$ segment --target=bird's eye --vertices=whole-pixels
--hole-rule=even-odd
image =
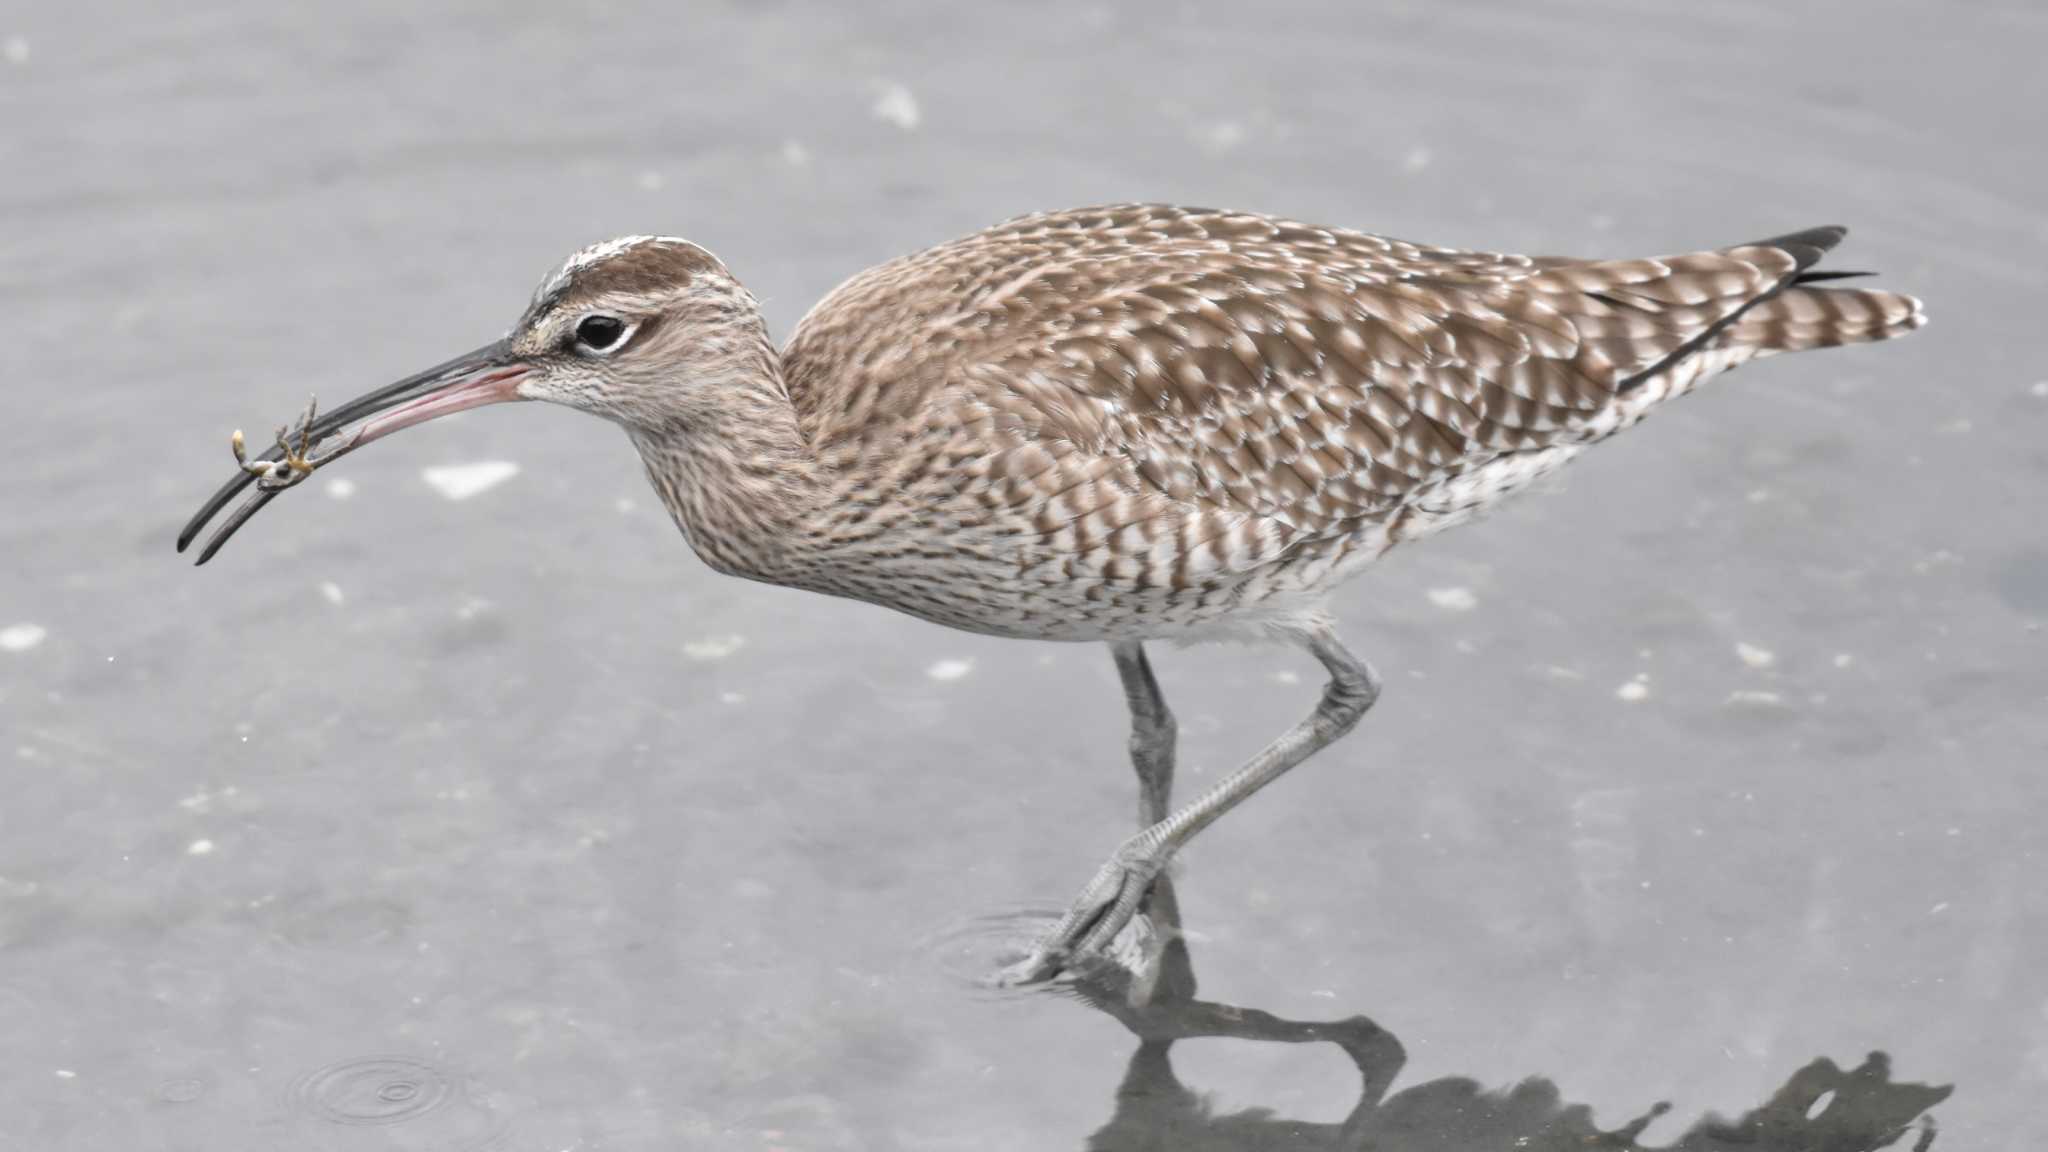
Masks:
[[[594,352],[603,352],[614,349],[623,339],[628,330],[627,323],[616,317],[607,315],[595,314],[583,318],[575,327],[575,340],[583,349]]]

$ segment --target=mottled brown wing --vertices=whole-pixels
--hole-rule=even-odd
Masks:
[[[1022,284],[993,283],[966,301],[978,329],[996,337],[962,370],[985,400],[1037,434],[1129,461],[1145,482],[1176,500],[1228,508],[1277,521],[1294,537],[1389,514],[1421,488],[1499,456],[1593,439],[1615,426],[1617,400],[1638,377],[1668,365],[1812,259],[1786,242],[1652,260],[1570,261],[1445,250],[1240,214],[1183,214],[1140,241],[1103,250],[1077,241],[1059,267],[1037,270]],[[1055,216],[1038,226],[1054,238],[1065,221]]]
[[[889,483],[954,489],[957,505],[1009,510],[1043,540],[1046,562],[1108,564],[1107,575],[1140,587],[1224,580],[1317,541],[1371,546],[1362,526],[1416,513],[1403,535],[1440,526],[1561,462],[1558,450],[1599,439],[1709,373],[1770,348],[1724,346],[1738,318],[1744,338],[1797,329],[1813,308],[1782,289],[1841,235],[1831,228],[1736,248],[1658,259],[1588,261],[1449,250],[1254,215],[1152,205],[1124,205],[1028,217],[865,271],[831,294],[801,323],[785,354],[785,376],[807,435],[821,450],[897,453]],[[1861,300],[1841,312],[1867,326],[1871,312],[1905,305]],[[924,451],[896,451],[905,436],[922,439]]]

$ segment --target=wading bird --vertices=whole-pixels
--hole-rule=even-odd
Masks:
[[[1108,643],[1129,704],[1143,830],[1119,846],[1013,977],[1046,979],[1073,953],[1103,948],[1134,915],[1154,876],[1191,837],[1261,787],[1349,731],[1380,695],[1380,677],[1337,639],[1324,605],[1332,590],[1394,546],[1460,523],[1724,369],[1773,353],[1887,339],[1924,323],[1912,297],[1827,285],[1847,274],[1811,270],[1845,233],[1831,226],[1729,248],[1654,259],[1537,258],[1432,247],[1252,214],[1156,205],[1119,205],[1023,217],[857,274],[817,304],[778,351],[754,299],[714,255],[682,239],[636,235],[581,250],[547,277],[507,337],[319,416],[313,411],[209,500],[179,536],[181,550],[243,490],[255,487],[200,551],[201,564],[264,504],[329,460],[414,423],[494,402],[541,399],[602,416],[625,428],[662,500],[696,552],[718,572],[880,604],[949,627],[995,636]],[[1330,677],[1313,712],[1191,803],[1169,811],[1176,726],[1142,647],[1147,640],[1249,635],[1306,646]]]

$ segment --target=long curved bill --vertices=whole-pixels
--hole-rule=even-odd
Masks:
[[[294,445],[310,445],[319,466],[405,427],[453,413],[485,405],[521,399],[515,389],[531,368],[514,354],[502,339],[353,400],[289,432]],[[282,443],[257,458],[257,468],[244,467],[203,504],[177,537],[177,549],[181,554],[218,514],[243,492],[255,488],[212,533],[196,559],[197,565],[208,562],[237,530],[270,501],[312,469],[310,465],[286,470],[302,474],[282,483],[272,483],[259,477],[265,466],[287,465],[288,450]]]

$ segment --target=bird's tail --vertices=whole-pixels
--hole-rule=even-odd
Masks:
[[[1648,260],[1561,262],[1530,279],[1539,291],[1577,294],[1575,325],[1591,336],[1596,350],[1614,369],[1620,428],[1636,421],[1657,405],[1740,363],[1777,353],[1884,340],[1922,326],[1926,319],[1918,299],[1892,292],[1835,285],[1866,273],[1816,270],[1817,263],[1846,236],[1846,229],[1830,225],[1732,247]]]
[[[1612,389],[1635,412],[1689,390],[1700,381],[1743,362],[1776,353],[1887,339],[1925,324],[1919,300],[1895,293],[1833,285],[1865,273],[1815,270],[1819,261],[1845,237],[1846,229],[1828,225],[1728,248],[1643,260],[1553,262],[1527,282],[1537,292],[1571,297],[1575,328],[1613,373]]]
[[[1717,342],[1722,347],[1752,350],[1756,356],[1888,339],[1924,325],[1926,318],[1919,299],[1881,290],[1820,286],[1829,282],[1862,277],[1870,273],[1814,269],[1816,264],[1846,236],[1846,229],[1827,225],[1742,247],[1775,249],[1792,258],[1795,268],[1775,289],[1739,311]]]
[[[1753,348],[1758,355],[1885,340],[1923,326],[1927,320],[1920,301],[1912,296],[1878,290],[1816,286],[1813,281],[1838,279],[1850,274],[1824,273],[1800,277],[1773,296],[1749,308],[1722,334],[1723,345]]]

